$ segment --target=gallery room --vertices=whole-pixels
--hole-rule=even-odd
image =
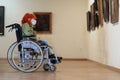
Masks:
[[[120,25],[119,14],[120,16],[119,8],[119,4],[120,4],[119,0],[0,0],[0,67],[0,80],[99,80],[120,80]],[[27,24],[36,36],[30,36],[24,35],[24,30],[29,28],[25,28]],[[27,16],[32,15],[29,17]]]

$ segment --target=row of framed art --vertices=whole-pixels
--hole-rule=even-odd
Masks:
[[[90,11],[87,12],[87,31],[90,31],[88,32],[96,30],[97,27],[98,29],[100,25],[102,27],[104,22],[108,23],[111,22],[113,24],[117,23],[119,20],[119,0],[94,0],[94,2],[91,6],[90,4]]]

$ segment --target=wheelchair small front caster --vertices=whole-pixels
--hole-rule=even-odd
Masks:
[[[44,64],[43,67],[44,71],[49,71],[50,69],[51,72],[55,72],[56,71],[56,67],[54,65]]]
[[[56,66],[52,65],[50,67],[50,71],[53,72],[57,71],[56,70]]]
[[[44,71],[49,71],[50,66],[48,65],[50,64],[44,64],[43,67]]]

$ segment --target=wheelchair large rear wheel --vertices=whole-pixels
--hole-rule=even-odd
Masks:
[[[11,44],[8,49],[7,54],[7,60],[11,67],[17,70],[18,70],[14,65],[12,59],[11,53],[13,48],[17,43],[18,42],[15,42]]]
[[[36,43],[32,41],[28,40],[26,41],[22,41],[15,45],[12,50],[12,61],[15,67],[21,71],[24,72],[32,72],[38,69],[41,65],[43,61],[43,55],[42,51],[40,47],[37,43]]]

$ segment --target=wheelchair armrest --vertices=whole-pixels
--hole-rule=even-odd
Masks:
[[[23,36],[23,38],[25,38],[36,37],[35,35],[31,35],[27,36]]]
[[[32,35],[28,36],[23,36],[23,39],[27,40],[25,39],[29,40],[29,39],[33,41],[36,41],[36,36],[35,35]]]

